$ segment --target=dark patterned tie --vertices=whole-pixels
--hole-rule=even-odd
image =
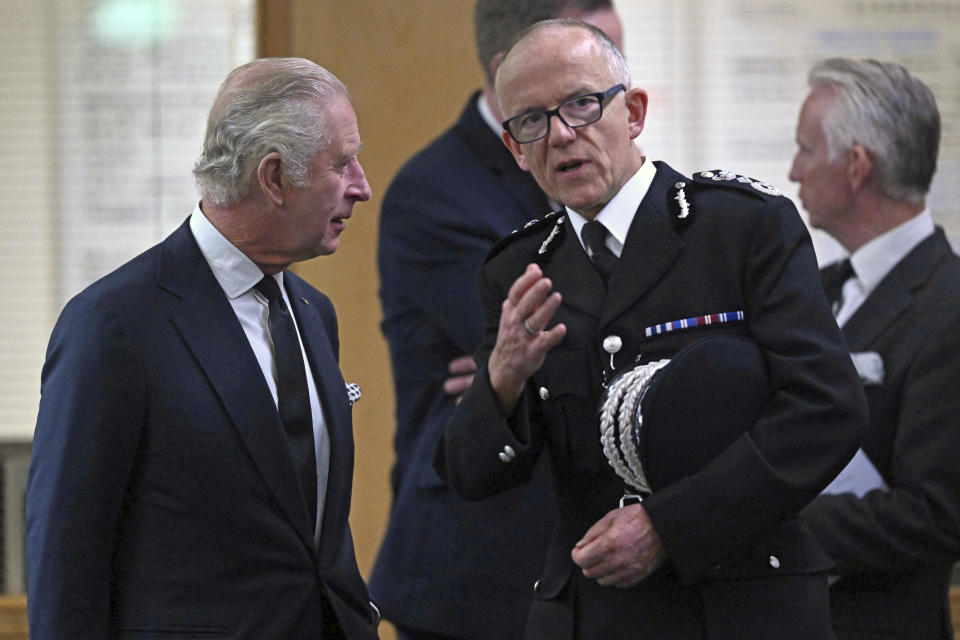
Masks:
[[[603,224],[595,220],[586,222],[581,232],[585,243],[591,252],[593,264],[602,277],[605,283],[609,283],[610,278],[616,266],[618,258],[606,245],[606,238],[609,232]]]
[[[273,343],[277,377],[278,408],[310,515],[312,524],[316,524],[317,494],[317,472],[313,428],[307,382],[302,353],[295,327],[276,280],[268,274],[255,287],[269,300],[268,315],[270,332]]]
[[[837,315],[843,303],[842,296],[843,286],[851,277],[855,277],[855,273],[850,260],[848,258],[840,262],[832,272],[829,282],[824,283],[824,290],[834,316]]]

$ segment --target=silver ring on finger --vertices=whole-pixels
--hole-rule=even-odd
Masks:
[[[529,335],[534,336],[540,333],[540,332],[532,328],[529,323],[529,319],[525,319],[522,324],[524,329]]]

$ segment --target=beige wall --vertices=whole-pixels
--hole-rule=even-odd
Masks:
[[[360,159],[373,190],[372,200],[356,207],[337,254],[300,264],[295,270],[332,298],[338,313],[341,341],[341,367],[347,380],[361,384],[363,397],[353,410],[357,453],[351,521],[361,570],[368,575],[385,527],[390,501],[389,472],[393,457],[394,404],[387,347],[378,326],[381,319],[376,268],[376,242],[380,202],[388,184],[404,160],[454,121],[472,89],[483,82],[473,51],[472,18],[473,0],[406,0],[402,2],[314,0],[260,0],[260,55],[299,55],[313,60],[335,73],[349,88],[357,110],[363,147]]]

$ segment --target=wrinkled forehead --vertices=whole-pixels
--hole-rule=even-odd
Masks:
[[[589,32],[577,27],[559,26],[541,29],[532,33],[515,45],[503,62],[497,75],[495,87],[504,116],[509,117],[527,109],[552,108],[560,101],[582,92],[604,91],[612,82],[610,70],[602,48]]]

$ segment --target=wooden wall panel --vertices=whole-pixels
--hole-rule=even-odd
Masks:
[[[394,404],[387,347],[379,328],[381,319],[376,268],[376,242],[380,202],[392,176],[410,155],[454,122],[472,89],[482,84],[482,76],[474,54],[472,28],[473,0],[406,0],[397,3],[378,0],[260,0],[260,55],[295,55],[312,59],[337,75],[349,88],[357,109],[363,146],[360,159],[373,190],[373,199],[356,207],[336,254],[300,264],[295,270],[331,297],[338,311],[341,340],[341,367],[347,380],[360,383],[364,396],[353,409],[357,453],[351,521],[361,569],[367,577],[385,528],[390,501],[389,472],[393,458]]]

